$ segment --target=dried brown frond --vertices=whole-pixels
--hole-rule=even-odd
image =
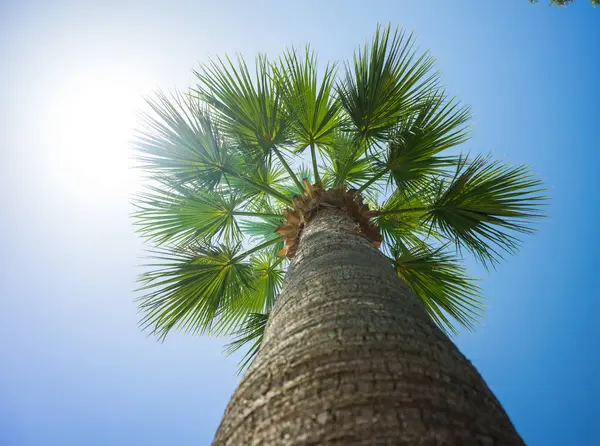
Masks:
[[[377,211],[372,210],[364,203],[363,198],[356,190],[348,191],[344,185],[324,191],[320,183],[312,184],[306,179],[304,179],[305,194],[292,197],[294,208],[284,210],[283,214],[287,222],[279,226],[275,231],[285,237],[285,246],[277,255],[293,258],[298,248],[299,241],[302,230],[305,224],[309,223],[319,210],[323,208],[338,208],[347,213],[357,224],[357,234],[371,241],[376,248],[380,247],[382,239],[378,227],[371,219],[377,215]]]

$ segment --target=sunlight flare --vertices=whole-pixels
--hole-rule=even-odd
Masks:
[[[53,145],[59,149],[51,155],[51,175],[59,181],[63,187],[77,194],[96,199],[108,199],[128,195],[136,189],[138,175],[130,158],[129,148],[135,121],[135,112],[141,105],[140,92],[133,78],[128,78],[122,73],[116,74],[96,72],[92,75],[74,77],[75,82],[65,82],[56,95],[57,100],[48,114],[47,130],[50,134]]]

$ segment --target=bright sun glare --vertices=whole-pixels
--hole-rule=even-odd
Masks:
[[[132,131],[136,123],[135,114],[142,104],[141,95],[133,79],[126,79],[121,72],[119,76],[111,76],[104,73],[95,73],[91,76],[76,76],[73,83],[67,83],[57,92],[53,106],[49,114],[48,129],[53,152],[51,156],[53,167],[52,175],[60,180],[62,186],[77,194],[96,199],[121,197],[130,194],[137,186],[137,172],[131,168],[131,147]]]

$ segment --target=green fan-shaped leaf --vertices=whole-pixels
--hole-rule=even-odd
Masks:
[[[400,117],[408,112],[421,95],[428,92],[437,81],[437,75],[430,73],[434,61],[427,53],[417,56],[414,50],[412,36],[397,30],[392,34],[389,26],[383,29],[379,26],[370,46],[366,45],[355,53],[352,66],[347,65],[345,78],[338,86],[339,97],[359,140],[385,139]]]
[[[429,203],[428,199],[429,195],[426,190],[422,189],[409,193],[405,193],[395,190],[383,203],[375,220],[379,226],[385,245],[390,249],[397,247],[408,249],[425,246],[433,241],[441,238],[439,234],[422,221],[426,218]]]
[[[287,192],[284,186],[286,180],[284,171],[271,163],[260,163],[262,164],[247,167],[244,171],[244,178],[234,177],[228,178],[228,184],[231,189],[235,191],[240,191],[246,199],[253,203],[257,203],[266,200],[273,195],[270,190],[274,191],[290,200],[292,195],[286,196]],[[262,187],[258,187],[255,185],[261,185]]]
[[[156,98],[146,100],[154,111],[154,115],[147,113],[142,115],[143,130],[137,133],[134,147],[138,153],[137,159],[141,162],[140,167],[146,170],[156,179],[169,184],[211,190],[221,186],[234,178],[244,185],[244,189],[263,192],[287,205],[291,204],[291,199],[282,194],[264,182],[256,181],[246,175],[250,171],[254,171],[253,166],[248,166],[247,158],[240,157],[235,145],[219,134],[212,121],[212,117],[207,111],[207,106],[197,99],[187,95],[175,94],[171,99],[159,91]]]
[[[284,245],[284,243],[279,234],[275,232],[277,228],[283,221],[283,216],[279,219],[275,218],[248,219],[240,222],[240,227],[243,233],[257,242],[261,243],[279,239],[272,247],[272,252],[276,253],[282,249]]]
[[[219,59],[201,67],[200,71],[194,72],[200,82],[197,92],[201,98],[217,110],[220,121],[220,126],[226,134],[248,149],[258,149],[267,155],[276,145],[282,145],[288,142],[289,131],[283,108],[281,98],[274,83],[270,65],[264,56],[258,56],[255,65],[255,76],[251,75],[248,66],[241,56],[235,65],[228,57],[223,60]]]
[[[186,250],[158,250],[154,258],[161,262],[150,266],[154,269],[141,275],[142,289],[148,293],[140,298],[140,308],[145,314],[141,322],[143,328],[150,328],[163,338],[173,327],[194,333],[205,332],[210,329],[216,317],[237,301],[244,298],[245,290],[252,280],[252,266],[238,257],[240,249],[221,245],[214,248],[200,245]]]
[[[261,296],[262,311],[266,312],[270,311],[274,304],[283,284],[285,272],[283,265],[286,260],[285,257],[276,257],[267,251],[252,257],[251,262],[254,272],[255,270],[253,285],[253,289],[257,296]]]
[[[245,317],[243,324],[237,324],[238,329],[233,332],[234,340],[226,346],[226,353],[231,354],[250,342],[250,347],[239,363],[239,372],[243,370],[256,355],[260,346],[267,320],[282,287],[285,271],[282,265],[285,261],[285,257],[276,257],[268,253],[264,253],[253,257],[251,261],[254,273],[249,298],[254,301],[252,305],[244,305],[241,309]],[[262,312],[248,313],[246,309],[251,306],[254,308],[262,305]],[[226,327],[227,333],[232,327]]]
[[[236,210],[241,209],[244,200],[242,196],[207,191],[201,192],[183,187],[169,188],[163,184],[162,187],[149,186],[148,191],[138,194],[135,204],[139,210],[133,214],[140,233],[158,244],[169,243],[186,244],[204,241],[208,242],[212,240],[221,238],[228,243],[239,241],[240,233],[236,219]],[[248,213],[241,211],[242,216]]]
[[[323,183],[326,187],[336,187],[345,184],[353,186],[370,180],[373,174],[370,168],[370,161],[364,156],[366,144],[362,143],[357,147],[358,141],[348,133],[338,132],[332,142],[324,148],[328,164],[324,174]]]
[[[288,182],[282,187],[286,190],[284,191],[291,196],[298,195],[303,195],[305,192],[305,188],[303,184],[301,187],[290,181],[286,181]],[[307,179],[312,185],[315,181],[313,173],[309,167],[303,164],[301,164],[297,169],[297,177],[303,179]]]
[[[145,113],[141,116],[143,128],[136,136],[135,145],[142,167],[156,175],[167,176],[174,182],[185,184],[192,182],[197,186],[212,189],[221,182],[224,170],[235,169],[231,155],[224,141],[215,129],[205,106],[199,100],[176,93],[170,98],[158,91],[155,99],[146,99],[153,113]]]
[[[519,241],[515,233],[533,233],[532,221],[543,216],[543,206],[546,200],[540,180],[534,177],[526,166],[512,166],[496,161],[491,161],[489,157],[479,156],[469,162],[465,158],[460,161],[454,179],[440,182],[429,210],[427,220],[449,238],[455,240],[459,247],[463,247],[470,251],[486,266],[493,264],[502,258],[501,252],[514,253],[518,248]]]
[[[464,142],[468,139],[468,134],[466,124],[471,115],[469,109],[461,106],[452,100],[446,101],[443,93],[436,93],[424,99],[409,113],[401,117],[389,140],[386,160],[380,167],[382,171],[389,171],[396,186],[401,190],[413,188],[426,182],[427,176],[443,174],[448,167],[456,164],[456,157],[438,156],[441,152]]]
[[[334,94],[335,66],[327,66],[321,78],[318,78],[317,67],[318,63],[315,54],[307,47],[303,56],[299,56],[296,50],[292,49],[286,52],[275,69],[278,84],[282,92],[294,139],[302,148],[329,144],[340,123],[340,105]]]
[[[199,244],[193,247],[156,250],[154,258],[160,262],[149,266],[153,269],[140,276],[141,289],[147,293],[140,298],[140,309],[145,313],[141,325],[164,338],[170,330],[174,328],[194,333],[223,333],[239,324],[249,313],[262,311],[270,305],[273,298],[269,293],[275,293],[279,290],[270,291],[264,283],[265,270],[261,269],[262,252],[270,256],[268,248],[280,240],[273,239],[242,252],[239,244],[235,247],[224,245],[212,247],[205,244]],[[279,259],[275,258],[269,265],[271,269],[267,274],[275,287],[279,286],[278,277]],[[249,256],[255,255],[256,260]]]
[[[270,220],[261,220],[241,221],[240,226],[243,232],[247,235],[251,237],[259,237],[265,241],[274,239],[280,236],[274,230],[283,222],[283,217],[281,217],[281,220],[274,219]]]
[[[443,329],[458,333],[448,316],[450,316],[466,328],[471,329],[475,320],[481,316],[482,308],[481,289],[467,276],[466,272],[457,259],[440,248],[435,250],[425,246],[408,248],[397,246],[392,249],[393,264],[398,274],[415,292],[421,299],[433,320]]]
[[[234,335],[234,340],[226,346],[225,353],[231,354],[249,343],[250,347],[238,365],[238,373],[241,373],[250,363],[257,354],[261,345],[264,332],[268,320],[269,314],[259,313],[251,313],[238,331]]]
[[[331,143],[340,124],[341,106],[334,93],[335,73],[335,66],[327,66],[322,77],[318,80],[317,65],[317,59],[307,46],[303,58],[294,49],[287,51],[275,67],[276,78],[281,90],[289,119],[290,128],[294,139],[301,151],[310,146],[315,181],[320,182],[317,158],[317,151],[320,146],[327,146]]]
[[[241,322],[252,312],[268,312],[272,307],[281,289],[285,272],[283,268],[284,258],[275,256],[271,250],[265,250],[250,258],[251,278],[242,296],[238,298],[228,306],[224,308],[223,312],[217,315],[216,321],[211,330],[212,334],[229,334],[235,332],[239,327]]]
[[[259,55],[256,60],[254,78],[250,73],[248,66],[242,57],[238,58],[237,66],[228,58],[204,65],[200,71],[194,71],[200,82],[196,93],[216,110],[223,132],[237,142],[237,147],[250,152],[252,157],[268,157],[274,153],[290,176],[297,184],[301,184],[279,148],[290,143],[290,128],[284,106],[272,72],[272,67],[264,56]]]

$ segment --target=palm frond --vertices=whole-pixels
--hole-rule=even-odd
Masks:
[[[170,98],[162,92],[158,92],[155,99],[147,98],[146,101],[154,113],[141,113],[143,129],[136,134],[135,145],[142,168],[157,175],[167,176],[180,184],[191,184],[211,190],[222,181],[224,168],[235,170],[234,161],[224,141],[214,127],[209,113],[204,105],[196,99],[179,94],[174,94]]]
[[[231,334],[239,328],[241,322],[252,312],[269,312],[274,304],[282,287],[285,270],[283,266],[284,258],[275,256],[271,250],[263,250],[250,258],[251,273],[251,279],[242,297],[235,300],[218,314],[211,330],[211,334]]]
[[[320,80],[318,78],[317,67],[318,63],[315,55],[307,45],[303,57],[299,56],[295,49],[288,50],[275,67],[275,74],[282,93],[293,138],[301,151],[310,146],[315,178],[319,182],[319,175],[316,158],[316,148],[329,145],[341,121],[340,117],[341,105],[334,94],[334,87],[336,70],[334,65],[327,66]]]
[[[289,122],[295,141],[305,148],[311,145],[325,145],[329,144],[334,133],[340,124],[340,117],[341,105],[334,94],[334,86],[336,70],[335,65],[326,66],[325,71],[319,80],[317,71],[318,61],[313,51],[307,46],[304,53],[304,57],[299,56],[296,50],[292,49],[286,52],[275,69],[277,81],[281,89],[289,118]]]
[[[502,257],[502,252],[513,253],[518,249],[519,241],[515,234],[533,232],[532,222],[543,216],[543,207],[547,198],[543,195],[544,189],[540,180],[534,177],[527,166],[512,166],[496,161],[491,161],[489,157],[478,156],[469,163],[465,157],[460,161],[453,179],[440,181],[429,209],[426,220],[449,238],[456,241],[457,245],[472,252],[486,267],[498,262]]]
[[[256,262],[245,260],[252,255],[258,255],[280,240],[273,239],[245,251],[241,251],[241,245],[231,246],[224,245],[210,246],[206,244],[171,249],[167,248],[155,249],[153,258],[159,262],[147,266],[153,268],[140,276],[141,288],[146,294],[139,298],[140,308],[144,315],[140,323],[142,327],[163,338],[174,328],[191,333],[224,333],[225,328],[236,327],[249,313],[262,311],[270,298],[268,294],[261,296],[256,293],[256,285],[265,271],[256,270]],[[279,265],[274,263],[274,268]],[[264,285],[260,290],[265,290]]]
[[[397,30],[392,34],[389,26],[385,28],[378,27],[370,46],[366,45],[355,53],[352,66],[347,65],[345,78],[338,86],[338,95],[352,125],[352,130],[359,140],[384,139],[402,116],[407,113],[422,94],[429,91],[437,81],[437,76],[431,73],[434,60],[426,53],[417,56],[413,44],[413,37]]]
[[[284,265],[285,257],[275,257],[269,251],[265,251],[251,258],[252,267],[255,272],[254,276],[253,289],[256,294],[262,299],[263,306],[262,311],[269,312],[273,307],[282,287],[285,273]]]
[[[258,55],[255,65],[255,77],[251,76],[250,71],[244,59],[240,55],[236,65],[227,57],[225,61],[219,58],[194,73],[201,82],[196,91],[200,98],[215,109],[219,120],[220,126],[227,135],[236,142],[236,146],[243,151],[248,151],[251,158],[269,158],[271,154],[275,154],[289,175],[297,184],[301,185],[279,147],[284,146],[292,141],[289,138],[290,129],[283,103],[272,72],[272,66],[263,55]]]
[[[154,115],[147,113],[141,115],[143,130],[136,135],[135,149],[138,153],[137,159],[141,162],[140,167],[162,181],[168,180],[169,184],[212,190],[234,178],[244,185],[244,189],[259,191],[269,195],[287,205],[291,204],[291,199],[264,182],[254,180],[248,176],[246,172],[257,170],[255,165],[248,165],[248,159],[242,159],[233,144],[219,133],[215,127],[212,116],[200,100],[189,95],[174,94],[170,99],[163,92],[158,92],[155,99],[148,98],[147,102],[154,111]]]
[[[449,315],[461,325],[468,329],[472,329],[474,323],[482,314],[482,300],[480,288],[467,276],[466,272],[457,259],[445,251],[443,247],[435,250],[425,246],[409,248],[397,246],[392,249],[392,258],[394,267],[399,275],[415,292],[421,299],[431,317],[442,329],[457,333],[457,329],[448,317]]]
[[[468,138],[468,133],[466,125],[471,116],[469,109],[461,106],[453,100],[446,100],[445,95],[439,91],[426,97],[406,115],[400,117],[390,136],[386,159],[376,167],[382,172],[389,171],[395,186],[401,190],[405,190],[413,188],[427,182],[427,177],[443,175],[448,167],[456,164],[457,160],[453,157],[438,155],[443,151],[465,142]]]
[[[244,172],[243,177],[235,176],[227,176],[228,185],[232,190],[241,192],[247,200],[252,203],[258,203],[267,200],[274,195],[268,189],[276,192],[278,194],[286,197],[286,199],[291,200],[292,195],[287,196],[287,191],[285,187],[286,179],[284,170],[272,163],[261,163],[258,165],[246,165]],[[255,186],[260,185],[261,187]]]
[[[148,186],[148,190],[138,194],[134,203],[138,210],[133,215],[139,228],[139,232],[150,240],[160,245],[165,243],[188,244],[198,242],[209,242],[216,239],[222,239],[227,243],[239,242],[241,235],[235,215],[259,215],[241,211],[245,199],[241,195],[220,193],[209,191],[200,192],[183,186],[161,184],[158,186]]]
[[[370,162],[364,155],[366,146],[363,142],[358,148],[357,145],[358,141],[353,138],[351,134],[343,132],[337,132],[334,138],[330,144],[324,148],[324,152],[329,163],[329,165],[325,170],[323,177],[323,183],[325,187],[336,187],[346,184],[353,186],[362,183],[371,179],[373,174],[370,168]]]
[[[313,171],[311,171],[311,168],[304,164],[301,164],[297,169],[297,177],[303,179],[301,180],[307,179],[311,184],[315,183]],[[283,187],[286,193],[292,196],[305,194],[305,187],[303,183],[301,188],[294,183],[288,181]]]
[[[442,238],[441,234],[429,226],[422,224],[426,217],[429,203],[429,194],[425,187],[410,193],[406,193],[396,190],[383,202],[375,219],[380,229],[384,241],[384,245],[389,249],[401,247],[405,249],[410,249],[429,245]]]
[[[272,246],[272,251],[275,253],[279,252],[284,246],[284,242],[280,235],[275,232],[277,227],[281,225],[283,221],[283,216],[279,219],[263,219],[265,218],[240,221],[240,225],[241,231],[253,241],[257,243],[261,243],[278,239],[280,240]]]
[[[234,340],[225,347],[225,354],[231,354],[238,350],[249,343],[251,343],[249,348],[238,364],[238,374],[240,374],[250,363],[257,354],[261,345],[264,332],[268,320],[269,314],[261,313],[250,313],[242,326],[234,335]]]
[[[276,146],[286,144],[288,140],[289,131],[280,95],[273,80],[271,66],[264,56],[259,55],[256,60],[254,77],[250,74],[250,70],[244,59],[240,55],[236,64],[228,57],[214,61],[201,67],[200,71],[193,71],[200,82],[196,91],[201,99],[212,106],[218,113],[220,126],[226,134],[248,150],[259,150],[266,155]]]
[[[172,328],[195,333],[203,333],[210,330],[215,318],[235,302],[244,298],[245,291],[252,281],[252,268],[249,262],[244,262],[239,258],[240,248],[221,245],[213,248],[202,244],[192,248],[172,250],[164,249],[155,251],[155,259],[160,262],[150,265],[153,269],[140,277],[140,282],[144,285],[139,289],[148,293],[140,298],[140,308],[144,314],[141,324],[144,329],[149,328],[163,339]]]

